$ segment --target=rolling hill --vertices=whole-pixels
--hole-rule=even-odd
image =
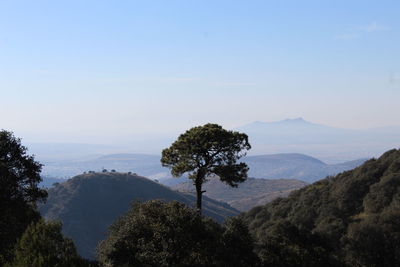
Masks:
[[[218,180],[218,178],[211,178],[208,182],[203,185],[203,189],[206,191],[204,195],[216,200],[224,202],[241,211],[247,211],[256,206],[263,205],[278,197],[287,196],[289,193],[306,185],[306,183],[298,180],[290,179],[259,179],[249,178],[244,182],[239,184],[238,188],[233,188]],[[191,180],[174,186],[172,188],[181,192],[196,192]]]
[[[95,248],[98,242],[104,238],[107,231],[108,226],[127,211],[133,201],[144,201],[154,199],[161,199],[167,201],[175,200],[193,206],[195,202],[195,195],[188,193],[182,193],[174,191],[160,184],[143,177],[125,173],[89,173],[91,174],[80,175],[68,180],[49,189],[49,195],[46,203],[40,206],[40,211],[45,218],[52,219],[61,220],[63,224],[63,232],[68,236],[72,238],[77,247],[79,253],[83,256],[89,258],[94,258]],[[203,198],[203,213],[221,222],[227,217],[236,215],[240,212],[226,204],[206,197]]]
[[[279,178],[296,179],[310,183],[326,177],[330,175],[334,175],[347,170],[353,169],[363,163],[366,159],[362,159],[336,164],[327,164],[315,158],[303,154],[291,153],[285,153],[281,154],[276,154],[244,157],[243,161],[249,166],[249,176],[256,178],[279,179]]]

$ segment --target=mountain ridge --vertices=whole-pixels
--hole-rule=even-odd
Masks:
[[[175,200],[190,206],[194,207],[196,200],[195,194],[176,192],[165,186],[144,177],[126,173],[92,173],[79,175],[63,183],[57,184],[48,190],[49,195],[46,203],[40,206],[39,210],[46,219],[59,220],[63,223],[63,231],[65,235],[72,238],[77,247],[78,251],[82,256],[93,259],[96,245],[100,240],[104,239],[108,226],[127,211],[133,201],[145,201],[155,199],[161,199],[165,201],[170,201]],[[205,197],[203,199],[203,213],[220,222],[226,218],[237,214],[240,212],[224,203]]]
[[[379,127],[366,129],[350,129],[327,126],[322,124],[317,124],[307,121],[302,118],[296,118],[272,122],[262,122],[258,121],[233,128],[234,130],[246,133],[251,141],[252,146],[251,155],[263,154],[267,151],[270,153],[299,153],[312,155],[330,164],[334,164],[359,158],[366,158],[377,157],[387,150],[397,146],[400,142],[400,126]],[[375,140],[381,140],[378,144]]]

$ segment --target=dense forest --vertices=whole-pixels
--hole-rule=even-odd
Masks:
[[[35,161],[34,157],[27,154],[27,149],[10,132],[0,131],[0,214],[0,266],[7,266],[213,266],[400,266],[400,150],[390,150],[379,158],[370,160],[354,170],[344,172],[334,177],[328,177],[291,193],[288,197],[281,198],[219,223],[183,203],[172,201],[151,200],[133,203],[128,211],[112,223],[103,240],[97,245],[96,262],[85,259],[78,254],[72,239],[62,231],[62,223],[44,220],[39,213],[37,206],[47,198],[47,192],[39,188],[41,164]],[[79,190],[72,181],[65,187],[59,187],[60,192]],[[90,181],[89,176],[77,178]],[[53,206],[53,212],[58,208]],[[104,211],[110,210],[105,206]]]
[[[379,159],[372,159],[352,171],[343,172],[335,177],[329,177],[292,193],[289,197],[278,199],[264,206],[257,207],[242,216],[248,224],[251,232],[257,241],[256,250],[264,265],[270,266],[400,266],[400,150],[391,150],[382,155]]]

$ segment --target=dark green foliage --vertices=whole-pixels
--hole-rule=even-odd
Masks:
[[[155,199],[161,199],[167,202],[175,200],[190,206],[195,206],[196,199],[193,194],[176,192],[160,184],[143,177],[137,176],[134,174],[107,172],[109,173],[96,173],[77,176],[50,189],[48,198],[46,204],[39,207],[44,217],[53,220],[61,220],[64,226],[63,230],[66,235],[72,238],[77,248],[79,254],[87,258],[95,258],[95,248],[99,241],[104,239],[108,227],[119,217],[129,210],[132,201],[145,201]],[[226,217],[237,215],[239,212],[228,205],[205,197],[204,202],[204,215],[209,216],[217,221],[222,223]]]
[[[400,266],[400,205],[395,208],[393,209],[385,209],[381,214],[371,214],[358,222],[353,223],[349,226],[347,234],[343,239],[347,253],[346,258],[347,262],[354,266]]]
[[[228,222],[224,227],[207,218],[202,217],[194,210],[178,202],[165,203],[156,200],[143,203],[135,203],[130,211],[114,223],[110,228],[108,238],[101,242],[98,248],[98,259],[103,266],[254,266],[257,257],[253,253],[252,240],[245,225],[237,219]]]
[[[329,258],[324,242],[317,236],[312,234],[307,231],[301,230],[299,228],[287,221],[282,220],[273,225],[268,231],[268,236],[262,236],[258,241],[258,253],[263,266],[274,266],[278,267],[293,266],[331,266],[335,265],[333,260]]]
[[[271,266],[400,266],[400,150],[392,150],[387,152],[378,159],[369,160],[361,166],[351,171],[344,172],[334,177],[329,177],[297,191],[291,194],[288,198],[276,200],[262,207],[256,207],[242,217],[248,222],[251,231],[258,241],[257,250],[265,266]]]
[[[227,220],[224,224],[224,232],[221,238],[222,243],[221,258],[221,266],[255,266],[258,262],[258,258],[254,251],[254,241],[249,232],[247,225],[240,219],[236,217],[232,217]]]
[[[236,187],[238,183],[245,181],[247,177],[248,167],[244,162],[237,163],[238,159],[245,155],[245,150],[249,150],[251,147],[248,141],[248,135],[241,133],[232,131],[228,131],[216,124],[207,124],[205,125],[192,128],[181,135],[178,138],[170,147],[162,151],[162,155],[161,162],[163,166],[171,168],[171,172],[173,176],[178,177],[188,173],[196,188],[197,196],[197,208],[201,212],[201,200],[203,192],[202,185],[210,175],[217,175],[220,180],[231,186]]]
[[[77,255],[75,247],[72,240],[64,237],[61,232],[62,224],[55,222],[50,222],[46,223],[43,219],[36,223],[32,223],[26,230],[17,244],[15,250],[15,257],[12,263],[7,266],[20,267],[46,267],[50,266],[55,267],[86,266],[90,266],[89,263],[82,259]]]
[[[35,161],[34,157],[26,154],[27,150],[21,143],[20,139],[14,137],[12,133],[4,130],[0,132],[0,265],[12,258],[12,249],[17,240],[23,233],[28,225],[33,221],[37,221],[40,217],[39,213],[36,211],[35,206],[36,201],[40,201],[45,199],[47,195],[46,191],[37,187],[41,180],[40,175],[42,165]]]

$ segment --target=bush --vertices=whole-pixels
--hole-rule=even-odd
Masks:
[[[62,223],[52,222],[47,223],[42,219],[36,223],[32,223],[26,230],[17,244],[15,248],[15,258],[11,264],[7,266],[20,267],[46,267],[50,266],[54,267],[85,266],[90,266],[87,262],[79,257],[77,253],[74,245],[71,239],[64,237],[61,232]]]
[[[105,266],[253,266],[256,258],[252,251],[252,242],[247,229],[240,221],[233,220],[222,226],[208,218],[201,217],[198,212],[178,202],[165,203],[158,200],[155,200],[143,203],[135,203],[130,211],[114,223],[110,228],[108,238],[98,245],[98,258],[100,263]]]

